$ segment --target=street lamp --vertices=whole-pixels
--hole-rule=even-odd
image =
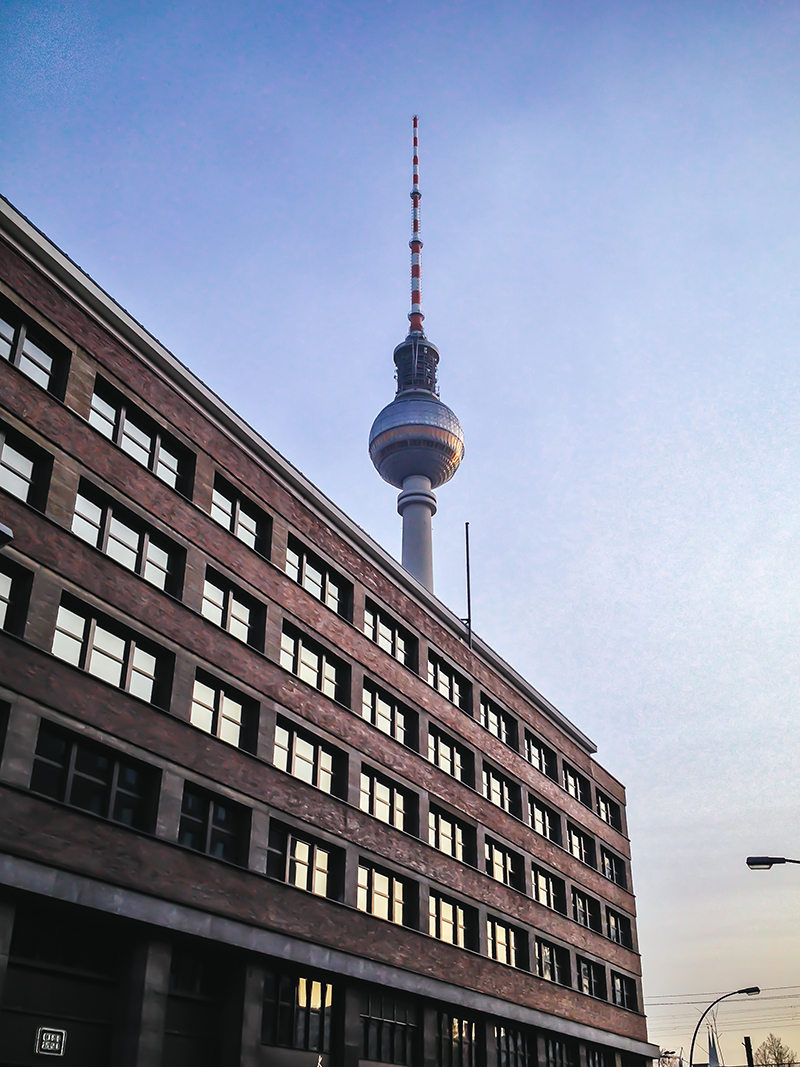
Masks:
[[[789,863],[800,864],[800,860],[783,857],[755,856],[751,856],[746,858],[746,863],[749,869],[754,870],[769,870],[773,865],[777,865]]]
[[[760,994],[760,987],[753,986],[744,988],[724,994],[718,998],[707,1007],[702,1014],[699,1019],[693,1034],[690,1048],[689,1063],[689,1067],[693,1067],[693,1052],[697,1035],[701,1024],[703,1020],[710,1010],[723,1000],[729,997],[736,995],[745,994],[749,996]]]

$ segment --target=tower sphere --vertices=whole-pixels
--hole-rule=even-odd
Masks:
[[[370,431],[369,452],[373,463],[383,479],[398,488],[402,488],[405,479],[412,476],[427,476],[433,490],[450,480],[460,464],[464,453],[464,435],[459,421],[451,409],[427,390],[410,390],[398,396],[380,412]]]

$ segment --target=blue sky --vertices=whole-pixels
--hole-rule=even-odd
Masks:
[[[462,523],[471,521],[475,628],[599,744],[599,760],[628,785],[646,992],[649,996],[793,985],[799,948],[797,869],[750,874],[742,861],[749,852],[800,853],[798,684],[800,680],[799,386],[800,8],[796,3],[717,2],[341,3],[10,3],[3,7],[0,190],[380,543],[399,553],[395,492],[374,473],[365,450],[371,420],[393,394],[391,352],[407,330],[410,115],[420,113],[424,300],[428,336],[441,348],[441,395],[463,421],[468,449],[461,471],[440,493],[435,528],[436,593],[460,615],[463,610]],[[740,1036],[774,1030],[798,1048],[797,1000],[763,1001],[720,1011],[721,1045],[729,1063],[741,1063]],[[694,1008],[653,1008],[650,1033],[667,1048],[689,1043]]]

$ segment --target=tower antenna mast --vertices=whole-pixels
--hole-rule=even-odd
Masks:
[[[409,313],[410,333],[424,337],[423,323],[424,317],[421,310],[421,252],[423,245],[420,233],[420,204],[421,194],[419,186],[419,160],[418,115],[413,117],[413,155],[411,200],[412,198],[412,235],[409,243],[411,251],[411,309]]]

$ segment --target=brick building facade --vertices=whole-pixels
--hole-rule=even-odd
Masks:
[[[431,1067],[636,1067],[659,1052],[646,1039],[623,787],[594,760],[592,742],[477,638],[468,649],[464,626],[5,201],[0,213],[0,519],[15,535],[0,557],[0,1065],[33,1065],[56,1053],[74,1065],[342,1067],[386,1063]]]

